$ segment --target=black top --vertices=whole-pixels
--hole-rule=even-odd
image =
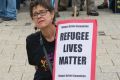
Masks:
[[[37,66],[36,73],[35,74],[35,78],[37,75],[37,78],[40,78],[35,80],[48,80],[46,79],[51,80],[52,78],[52,76],[50,72],[49,67],[47,63],[47,59],[46,61],[44,53],[42,46],[40,44],[40,33],[42,32],[38,32],[34,33],[28,36],[26,40],[26,47],[28,58],[29,64],[36,66]],[[47,51],[48,56],[51,63],[53,63],[54,50],[55,46],[55,41],[51,42],[48,42],[42,35],[43,43]]]

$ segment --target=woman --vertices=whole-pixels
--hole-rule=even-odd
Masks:
[[[50,70],[50,67],[47,60],[45,55],[45,51],[43,49],[43,45],[44,47],[47,52],[48,58],[51,64],[52,63],[53,63],[54,50],[55,44],[55,34],[56,30],[54,22],[54,9],[50,2],[50,0],[33,0],[35,1],[31,2],[30,7],[30,15],[38,30],[39,29],[41,30],[28,36],[26,40],[26,47],[28,58],[29,63],[30,65],[34,65],[36,68],[36,72],[34,76],[34,80],[52,80],[52,74]],[[41,43],[41,39],[43,43],[42,45]]]

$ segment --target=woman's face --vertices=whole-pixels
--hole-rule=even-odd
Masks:
[[[50,13],[48,9],[46,9],[43,7],[39,5],[33,8],[33,17],[32,15],[33,19],[33,20],[37,28],[41,29],[46,27],[50,25],[50,23],[51,25],[54,17],[54,11]]]

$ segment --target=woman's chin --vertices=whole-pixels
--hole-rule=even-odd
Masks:
[[[45,28],[45,25],[39,25],[38,28],[40,29]]]

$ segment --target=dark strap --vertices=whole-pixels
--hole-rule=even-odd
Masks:
[[[48,63],[48,65],[50,69],[51,75],[52,73],[52,65],[48,57],[46,48],[45,47],[43,43],[43,40],[40,32],[40,45],[42,46],[46,59]]]

